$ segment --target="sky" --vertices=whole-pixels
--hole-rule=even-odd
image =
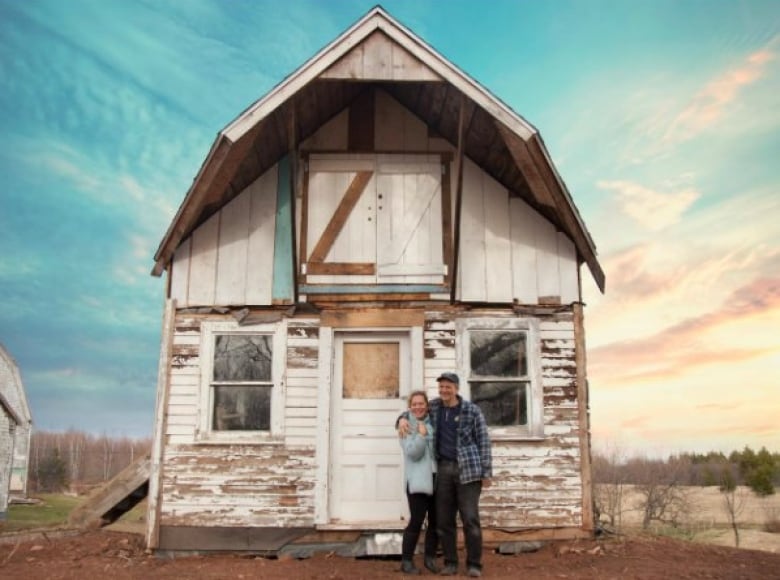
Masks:
[[[731,451],[745,446],[780,451],[780,4],[774,0],[553,0],[546,2],[516,0],[398,0],[383,2],[382,8],[538,128],[594,240],[607,278],[605,295],[598,291],[586,267],[582,267],[593,448],[651,457],[687,451]],[[37,430],[75,429],[118,437],[148,437],[152,432],[165,279],[150,276],[156,249],[220,129],[370,10],[375,1],[321,0],[0,0],[0,340],[19,365]]]

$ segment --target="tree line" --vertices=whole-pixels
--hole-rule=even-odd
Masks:
[[[592,463],[595,488],[594,499],[599,521],[609,529],[620,530],[625,496],[629,485],[640,499],[632,507],[641,513],[643,530],[655,525],[678,527],[692,511],[690,493],[693,486],[716,486],[722,495],[724,509],[734,533],[735,545],[739,546],[739,517],[745,503],[744,489],[762,499],[775,494],[775,488],[780,486],[780,453],[770,453],[764,446],[757,452],[747,446],[741,451],[733,451],[728,455],[718,452],[671,455],[667,459],[627,458],[615,447],[606,453],[594,454]],[[765,531],[780,532],[780,514],[767,512]]]
[[[137,459],[150,453],[152,442],[151,438],[111,437],[105,434],[98,436],[72,429],[64,432],[34,431],[31,437],[28,477],[28,489],[31,493],[73,491],[81,494],[94,486],[109,480]]]
[[[759,496],[773,495],[775,487],[780,486],[780,453],[770,452],[763,446],[758,452],[747,446],[741,451],[733,451],[727,455],[721,452],[697,453],[684,453],[669,456],[665,459],[649,459],[645,457],[626,458],[618,451],[614,449],[606,453],[595,453],[593,459],[594,483],[611,483],[618,479],[627,484],[641,484],[660,479],[668,480],[673,479],[681,485],[694,486],[720,486],[725,478],[732,480],[736,486],[746,486]]]

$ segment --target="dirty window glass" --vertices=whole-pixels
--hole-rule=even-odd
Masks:
[[[212,429],[216,431],[270,431],[270,416],[272,388],[272,364],[273,358],[272,335],[222,334],[214,336],[214,354],[212,384],[213,397]]]
[[[489,330],[475,330],[470,333],[470,384],[472,401],[480,406],[488,425],[496,426],[528,425],[528,400],[529,392],[527,334],[523,331]]]

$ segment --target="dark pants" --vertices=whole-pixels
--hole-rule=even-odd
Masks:
[[[437,483],[435,495],[439,537],[443,552],[445,565],[450,564],[458,566],[456,513],[459,513],[462,522],[466,549],[466,559],[467,567],[481,569],[482,545],[482,535],[479,517],[479,502],[482,486],[481,480],[464,484],[460,483],[458,466],[457,462],[440,460],[438,464]]]
[[[407,487],[407,496],[410,513],[410,520],[403,533],[402,546],[402,560],[411,560],[414,555],[422,527],[427,514],[428,522],[426,530],[424,551],[425,557],[435,557],[438,543],[435,503],[435,495],[430,495],[419,493],[410,494]]]

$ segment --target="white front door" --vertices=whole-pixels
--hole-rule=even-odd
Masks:
[[[333,390],[331,400],[331,458],[329,476],[329,510],[331,523],[339,525],[364,524],[386,527],[403,527],[407,508],[403,485],[403,458],[394,427],[395,419],[404,408],[411,381],[409,332],[337,332],[335,336],[335,356]]]

